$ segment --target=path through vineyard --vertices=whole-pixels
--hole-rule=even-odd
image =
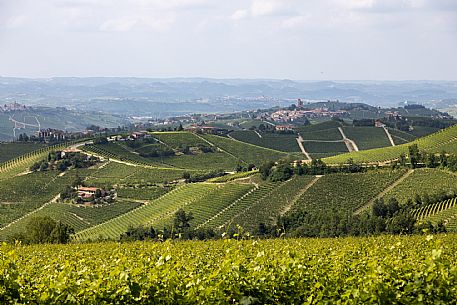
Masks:
[[[344,141],[349,152],[358,151],[359,151],[359,149],[355,142],[352,140],[346,137],[346,136],[342,128],[343,127],[338,127],[339,133],[340,131],[342,138],[343,136],[343,141]]]
[[[310,162],[312,159],[305,149],[303,143],[304,140],[303,139],[301,135],[299,134],[298,133],[298,138],[296,139],[299,146],[302,152],[306,157]]]
[[[372,206],[375,201],[380,199],[384,197],[386,194],[392,190],[401,183],[407,178],[414,172],[414,169],[409,169],[406,173],[393,183],[372,199],[366,204],[358,209],[354,212],[355,215],[359,214],[365,210]]]
[[[316,175],[314,179],[299,192],[287,205],[283,207],[284,208],[280,211],[280,215],[282,216],[288,212],[303,195],[309,189],[323,176],[321,175]]]

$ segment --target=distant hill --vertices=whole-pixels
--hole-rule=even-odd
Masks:
[[[186,113],[205,112],[229,112],[289,105],[299,98],[312,102],[338,99],[342,102],[367,103],[374,106],[397,106],[407,101],[434,106],[435,101],[456,99],[457,95],[456,82],[422,81],[401,82],[363,81],[342,82],[332,81],[314,81],[222,79],[184,78],[157,79],[151,78],[70,78],[29,79],[0,77],[0,100],[13,101],[34,105],[63,106],[86,111],[100,111],[119,114],[136,115],[148,115],[156,117],[164,117]]]
[[[28,107],[24,110],[10,111],[0,111],[0,141],[10,141],[15,140],[14,133],[16,131],[16,136],[21,133],[33,134],[40,129],[50,128],[68,131],[79,131],[83,130],[89,126],[94,125],[111,128],[122,126],[129,123],[128,120],[120,116],[104,113],[90,112],[86,112],[70,110],[60,107],[53,108],[51,107],[42,107],[36,106],[34,107]],[[13,130],[16,126],[17,130]]]

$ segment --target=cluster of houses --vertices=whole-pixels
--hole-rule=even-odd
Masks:
[[[332,117],[336,116],[340,117],[349,115],[349,112],[344,110],[331,111],[327,108],[320,108],[308,110],[298,108],[294,110],[279,110],[270,114],[269,119],[272,121],[280,123],[287,122],[296,122],[302,120],[305,118],[313,118]]]
[[[85,206],[90,206],[94,204],[98,204],[109,203],[113,202],[115,195],[111,192],[100,188],[94,187],[90,187],[80,186],[77,190],[77,203],[87,205]]]
[[[1,105],[0,106],[0,112],[6,112],[19,111],[23,111],[27,110],[27,107],[24,105],[20,104],[16,102],[15,102],[7,104]]]

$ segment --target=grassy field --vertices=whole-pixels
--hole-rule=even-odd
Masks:
[[[202,242],[142,242],[126,244],[112,243],[74,245],[0,246],[0,254],[2,258],[2,298],[10,303],[55,304],[61,303],[74,304],[273,304],[453,304],[457,298],[457,236],[450,235],[397,237],[387,236],[364,238],[250,240],[243,241],[229,240]]]

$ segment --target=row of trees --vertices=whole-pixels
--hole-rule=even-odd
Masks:
[[[218,237],[212,229],[196,229],[192,228],[190,222],[194,218],[191,212],[187,213],[182,209],[180,209],[175,213],[172,224],[173,225],[164,227],[163,229],[159,231],[150,226],[129,227],[127,231],[120,236],[120,241],[131,241],[158,240],[162,241],[168,239],[193,240],[197,239],[202,240],[214,239]]]
[[[33,164],[30,168],[31,172],[39,171],[54,170],[58,170],[62,172],[69,168],[87,168],[94,165],[101,160],[99,158],[92,156],[88,156],[84,154],[77,152],[68,153],[64,153],[60,151],[50,152],[47,157],[47,158]]]
[[[321,175],[333,173],[354,173],[367,171],[368,167],[363,166],[354,162],[353,159],[348,159],[347,163],[334,166],[329,166],[323,161],[319,159],[313,159],[309,164],[302,162],[296,162],[293,167],[290,162],[285,160],[277,163],[273,162],[265,163],[259,167],[259,171],[263,180],[276,181],[284,181],[289,179],[294,175]]]
[[[445,227],[442,222],[434,225],[430,222],[424,222],[418,223],[410,212],[410,206],[401,206],[395,198],[391,198],[387,203],[382,200],[376,200],[372,206],[371,210],[358,214],[341,210],[332,210],[324,209],[318,213],[314,211],[311,213],[304,209],[292,212],[285,216],[278,219],[276,225],[267,225],[263,223],[259,224],[258,228],[255,234],[261,236],[277,237],[283,234],[294,237],[332,237],[355,236],[366,236],[386,233],[393,234],[411,234],[427,232],[436,233],[446,232]]]
[[[50,216],[36,216],[31,219],[26,225],[24,231],[12,237],[12,240],[17,240],[27,244],[64,244],[69,242],[72,234],[74,234],[74,230],[69,226],[58,221],[53,220]]]
[[[393,169],[394,168],[408,168],[406,167],[415,168],[421,167],[434,168],[441,167],[453,171],[457,171],[457,155],[449,154],[443,151],[438,155],[434,153],[428,153],[420,150],[417,144],[412,145],[408,146],[408,154],[400,154],[397,160],[393,161],[391,165]]]

